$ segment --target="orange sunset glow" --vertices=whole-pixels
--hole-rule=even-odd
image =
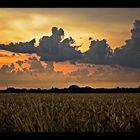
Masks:
[[[0,29],[0,87],[4,88],[7,82],[10,86],[19,87],[36,87],[49,88],[53,86],[58,87],[66,87],[72,84],[77,84],[82,86],[86,85],[98,87],[114,87],[118,86],[131,87],[137,87],[140,83],[140,40],[139,36],[140,21],[139,8],[41,8],[0,8],[0,22],[1,20]],[[27,77],[27,79],[23,78]]]

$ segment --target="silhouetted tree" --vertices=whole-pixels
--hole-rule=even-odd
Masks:
[[[69,86],[69,89],[79,89],[79,86],[77,85],[73,85]]]

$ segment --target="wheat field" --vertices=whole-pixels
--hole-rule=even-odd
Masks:
[[[140,131],[140,94],[0,94],[0,132],[11,132],[9,131],[16,132],[129,132]]]

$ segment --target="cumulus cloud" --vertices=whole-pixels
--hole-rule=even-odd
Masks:
[[[73,62],[80,58],[82,55],[82,53],[77,48],[81,46],[74,46],[72,45],[76,42],[75,41],[72,37],[64,39],[64,31],[62,28],[58,29],[57,27],[52,27],[52,35],[50,36],[43,36],[39,41],[39,46],[35,47],[35,39],[34,39],[29,42],[11,43],[7,45],[1,44],[0,47],[1,50],[5,50],[17,53],[28,53],[30,54],[35,53],[40,56],[40,60],[45,61],[57,61],[55,62],[62,61],[69,61]]]
[[[24,71],[29,72],[33,74],[33,72],[48,72],[49,73],[54,72],[54,63],[53,62],[49,62],[49,61],[42,64],[42,60],[41,62],[40,60],[35,54],[34,56],[30,56],[28,59],[24,61],[20,60],[16,61],[16,63],[20,68],[20,70],[26,72]],[[28,68],[23,67],[23,64],[28,64]]]
[[[45,65],[43,65],[39,59],[38,60],[36,56],[32,56],[34,57],[30,57],[26,62],[26,63],[30,64],[29,69],[28,70],[32,72],[43,72],[50,73],[55,72],[54,67],[54,63],[52,62],[47,61],[49,62],[45,62]]]
[[[84,56],[83,61],[88,63],[101,64],[107,64],[111,63],[112,55],[113,55],[111,47],[108,45],[106,40],[104,39],[102,40],[92,40],[89,47],[89,50],[84,53]]]
[[[89,48],[86,52],[83,53],[77,48],[81,46],[75,46],[75,41],[72,37],[68,38],[64,38],[65,33],[63,29],[62,28],[58,29],[57,27],[52,27],[52,35],[50,36],[44,36],[39,40],[39,44],[36,48],[35,45],[35,39],[34,39],[29,42],[11,43],[7,45],[1,44],[0,47],[1,50],[6,50],[17,53],[28,53],[30,54],[35,53],[39,56],[41,61],[50,62],[48,61],[53,62],[68,61],[72,63],[80,62],[85,63],[97,64],[104,65],[118,65],[136,68],[140,68],[140,20],[135,20],[134,25],[134,29],[130,30],[132,34],[131,39],[125,41],[125,45],[121,47],[117,48],[113,51],[105,39],[101,40],[93,40],[92,37],[88,37],[91,42]],[[41,63],[40,65],[38,61],[36,64],[32,64],[36,67],[35,65],[36,65],[41,68]],[[22,63],[23,62],[17,62],[21,67]]]
[[[0,50],[5,50],[17,53],[31,53],[29,54],[37,52],[36,51],[35,43],[35,39],[30,40],[32,41],[26,42],[13,43],[7,44],[9,45],[1,44],[0,45]]]
[[[84,57],[82,59],[83,62],[88,63],[97,64],[114,65],[118,65],[135,68],[140,68],[140,20],[135,20],[134,24],[134,28],[131,31],[132,34],[131,39],[125,41],[125,45],[121,46],[123,47],[117,48],[115,49],[113,53],[113,51],[109,45],[108,45],[106,40],[105,39],[101,40],[92,40],[90,46],[89,45],[89,50],[84,53]]]
[[[132,35],[131,38],[131,39],[125,41],[125,45],[119,48],[116,48],[114,51],[114,60],[113,60],[115,64],[118,64],[124,66],[133,67],[140,68],[140,20],[135,20],[134,25],[134,29],[131,30]]]
[[[34,56],[32,57],[30,57],[27,62],[28,63],[30,64],[29,70],[33,72],[36,71],[40,71],[38,72],[44,71],[44,68],[42,64],[41,65],[41,61],[40,61]]]
[[[80,51],[76,50],[76,47],[75,47],[71,45],[75,43],[75,42],[73,38],[72,37],[64,39],[65,40],[62,40],[64,36],[64,30],[60,28],[59,30],[57,27],[53,27],[52,30],[52,34],[49,38],[49,36],[45,36],[40,39],[38,48],[37,53],[40,57],[41,55],[41,60],[46,61],[57,61],[55,62],[62,61],[75,61],[81,57],[82,55]]]

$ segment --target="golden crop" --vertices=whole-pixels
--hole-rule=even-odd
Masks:
[[[140,131],[140,95],[138,94],[79,94],[0,94],[0,131],[29,132],[88,132],[113,132],[128,131],[126,132],[133,131]]]

